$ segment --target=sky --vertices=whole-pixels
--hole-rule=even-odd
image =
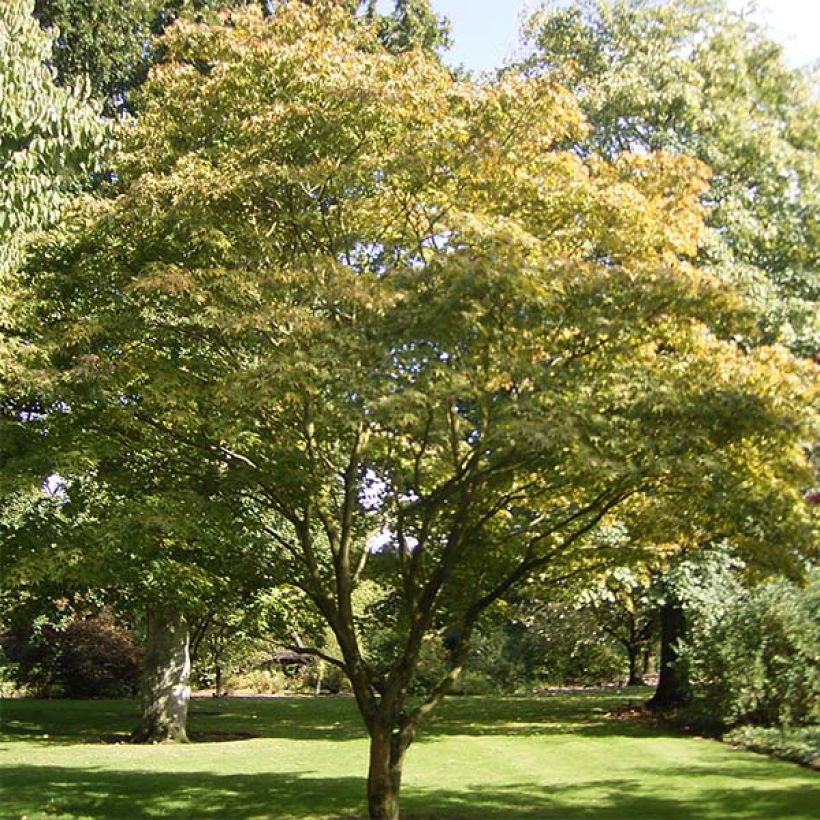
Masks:
[[[514,54],[518,44],[519,21],[524,10],[538,7],[538,0],[431,0],[436,11],[451,19],[454,45],[447,61],[456,65],[463,64],[473,70],[488,70],[503,64],[505,58]],[[785,46],[787,60],[795,67],[807,64],[820,59],[820,0],[759,0],[760,11],[756,17],[766,22],[773,37]],[[730,0],[730,5],[740,8],[748,4],[743,0]]]

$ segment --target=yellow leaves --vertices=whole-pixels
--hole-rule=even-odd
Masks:
[[[149,294],[153,292],[175,296],[180,295],[191,296],[200,290],[193,275],[187,270],[178,265],[170,264],[155,263],[144,266],[142,275],[132,283],[129,289],[135,292],[145,292]]]
[[[613,164],[596,157],[589,162],[598,193],[591,213],[593,221],[602,233],[605,226],[609,226],[611,232],[601,240],[602,245],[620,264],[674,264],[679,257],[694,257],[705,236],[705,211],[701,203],[701,195],[707,190],[708,170],[703,164],[690,158],[656,152],[649,155],[622,153]]]

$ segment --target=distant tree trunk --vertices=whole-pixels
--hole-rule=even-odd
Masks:
[[[629,675],[627,683],[628,686],[636,686],[643,685],[643,680],[640,668],[640,664],[641,648],[640,644],[634,643],[630,643],[627,647],[629,670]]]
[[[406,749],[402,747],[388,722],[377,721],[371,731],[370,752],[367,791],[369,815],[371,820],[399,820],[399,797],[404,756]]]
[[[189,645],[189,626],[180,612],[170,607],[158,607],[148,611],[147,626],[147,645],[142,690],[143,711],[141,721],[131,738],[134,743],[184,742],[188,740],[186,729],[188,707],[190,695],[189,680],[190,668]]]
[[[221,666],[219,662],[215,663],[215,697],[219,698],[222,693],[222,670]]]
[[[656,692],[650,700],[649,705],[656,708],[668,708],[685,704],[688,700],[689,691],[687,671],[678,655],[678,643],[685,635],[686,624],[684,611],[678,601],[668,600],[661,608],[660,616],[661,626],[661,646],[659,676]]]
[[[642,678],[645,678],[650,672],[652,657],[651,647],[648,644],[644,646],[642,653]]]

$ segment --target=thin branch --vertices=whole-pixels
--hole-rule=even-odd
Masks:
[[[297,643],[288,646],[288,650],[301,654],[316,657],[329,663],[337,667],[346,672],[347,670],[346,665],[343,660],[339,659],[313,647],[307,647]]]

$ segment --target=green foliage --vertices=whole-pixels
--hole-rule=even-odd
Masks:
[[[592,614],[600,631],[620,645],[626,653],[629,663],[628,684],[635,685],[641,683],[645,663],[652,651],[653,645],[658,633],[658,599],[653,588],[651,574],[644,568],[636,566],[635,568],[615,568],[604,574],[581,593],[579,604]]]
[[[322,628],[310,614],[309,604],[298,590],[283,584],[273,589],[265,588],[263,583],[243,584],[228,559],[223,571],[231,581],[222,587],[222,594],[201,596],[190,618],[192,630],[191,653],[193,678],[201,688],[244,688],[237,679],[251,673],[260,663],[270,659],[274,649],[289,647],[307,639],[313,645],[321,642]]]
[[[31,15],[33,0],[9,0],[0,19],[0,250],[0,270],[6,269],[22,235],[53,220],[65,199],[68,187],[82,182],[93,166],[92,152],[101,146],[102,130],[95,111],[87,102],[81,86],[70,88],[58,88],[48,67],[53,43]]]
[[[94,108],[88,104],[82,87],[58,88],[48,67],[52,43],[31,15],[33,0],[6,0],[0,20],[0,423],[4,428],[9,409],[10,390],[5,385],[20,371],[19,355],[24,346],[20,336],[21,317],[30,305],[19,302],[14,271],[20,260],[26,234],[54,220],[68,193],[87,181],[103,141],[103,131]]]
[[[393,13],[387,14],[376,14],[376,0],[368,0],[366,15],[367,21],[374,21],[378,28],[380,40],[387,49],[394,53],[398,53],[418,49],[434,54],[451,45],[449,21],[437,15],[433,10],[429,0],[395,0]]]
[[[283,694],[288,690],[288,681],[285,675],[281,670],[260,669],[253,669],[243,672],[233,672],[228,675],[225,685],[228,692],[234,692],[238,691],[264,695]]]
[[[623,651],[602,628],[599,620],[590,608],[581,607],[573,600],[554,596],[547,602],[520,602],[520,609],[530,609],[531,613],[524,620],[528,630],[519,636],[521,654],[526,661],[525,668],[531,681],[543,685],[599,685],[623,678],[626,668]]]
[[[269,0],[34,0],[34,14],[41,24],[57,36],[52,62],[58,82],[70,86],[87,78],[93,95],[104,102],[106,113],[113,114],[138,107],[134,93],[145,81],[152,66],[163,61],[166,56],[157,38],[180,17],[201,21],[229,20],[231,11],[251,4],[267,12],[275,10],[276,3]],[[397,0],[391,13],[377,13],[374,2],[368,4],[364,19],[376,26],[381,42],[389,49],[397,53],[418,48],[433,53],[449,45],[449,24],[432,11],[429,0]],[[338,3],[352,14],[362,4],[354,1]]]
[[[38,430],[24,422],[43,415],[38,395],[38,379],[29,367],[36,358],[36,349],[25,330],[33,304],[21,294],[17,269],[23,257],[29,233],[54,221],[69,195],[87,185],[101,155],[107,135],[81,84],[70,88],[58,88],[49,67],[53,42],[31,15],[32,0],[6,0],[0,16],[0,464],[0,536],[6,561],[10,561],[9,529],[17,530],[12,521],[31,500],[30,492],[40,484],[47,473],[47,463],[39,458]]]
[[[3,637],[5,655],[12,663],[11,671],[16,686],[39,697],[55,695],[74,698],[133,696],[137,690],[143,650],[134,640],[130,632],[117,624],[110,609],[92,615],[72,614],[64,608],[51,617],[39,616],[29,623],[19,624]]]
[[[89,81],[92,95],[104,102],[106,113],[113,114],[131,107],[131,95],[145,80],[152,65],[162,58],[161,50],[157,50],[155,36],[159,35],[181,15],[203,18],[214,17],[219,10],[242,6],[257,0],[34,0],[34,15],[47,30],[56,34],[56,40],[52,63],[59,83],[70,86],[80,81]]]
[[[105,101],[108,110],[114,110],[123,103],[128,92],[143,81],[152,59],[151,39],[152,27],[161,7],[171,5],[155,0],[35,0],[34,13],[41,24],[57,39],[52,62],[59,82],[64,85],[70,85],[87,78],[94,96]]]
[[[744,749],[767,754],[820,769],[820,726],[805,727],[767,728],[755,726],[743,726],[732,730],[723,737],[724,741]]]
[[[805,588],[780,578],[747,591],[722,589],[719,614],[710,606],[712,617],[708,623],[697,623],[683,650],[696,684],[696,704],[712,719],[729,726],[748,723],[766,726],[780,725],[788,727],[816,723],[820,720],[820,667],[817,662],[820,651],[820,625],[816,617],[820,608],[820,573],[812,571]]]
[[[549,70],[559,68],[577,94],[592,127],[585,148],[612,154],[637,149],[688,154],[705,162],[714,173],[708,194],[710,235],[700,254],[701,262],[749,293],[757,302],[768,338],[779,338],[802,355],[814,356],[820,348],[818,269],[820,265],[820,224],[817,219],[820,189],[820,107],[815,90],[816,80],[808,73],[786,67],[781,48],[753,24],[748,16],[730,9],[724,0],[673,0],[659,4],[648,0],[580,0],[568,5],[550,4],[529,23],[534,50],[531,64]]]

